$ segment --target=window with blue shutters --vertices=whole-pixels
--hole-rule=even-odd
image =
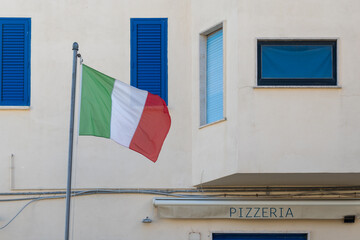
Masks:
[[[336,40],[258,40],[258,86],[265,86],[269,85],[278,86],[322,86],[326,85],[331,86],[337,85],[337,67]]]
[[[30,42],[31,22],[31,18],[0,18],[0,44],[1,48],[0,59],[0,106],[30,106]]]
[[[224,77],[223,56],[224,55],[223,48],[223,31],[222,24],[220,24],[200,35],[200,125],[202,126],[223,120],[224,118],[224,93],[224,82],[223,75]]]
[[[150,93],[158,95],[163,98],[166,103],[168,99],[167,88],[167,18],[133,18],[131,21],[131,85],[141,89],[149,91]]]
[[[307,240],[308,238],[308,234],[304,233],[213,233],[213,240]]]

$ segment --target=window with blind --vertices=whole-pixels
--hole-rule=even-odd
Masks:
[[[0,18],[0,45],[1,49],[0,58],[0,106],[30,106],[30,44],[31,22],[31,18]]]
[[[337,85],[337,67],[336,40],[258,40],[257,49],[258,47],[258,86],[268,86],[266,85],[281,86],[333,86]]]
[[[141,89],[146,90],[153,94],[159,95],[167,103],[168,99],[167,88],[167,18],[132,18],[131,21],[131,85]]]
[[[223,31],[222,24],[220,24],[200,35],[200,124],[201,126],[213,123],[224,119],[224,113],[223,88],[224,82],[223,75]]]

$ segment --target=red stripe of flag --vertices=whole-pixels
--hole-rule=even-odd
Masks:
[[[143,112],[136,130],[130,144],[129,148],[143,155],[155,163],[157,161],[161,148],[170,128],[171,123],[171,119],[166,104],[163,99],[156,95],[148,93]]]

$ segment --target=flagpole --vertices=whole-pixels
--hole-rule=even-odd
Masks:
[[[70,122],[69,142],[68,161],[68,173],[67,178],[66,201],[66,211],[65,234],[65,240],[69,240],[69,236],[70,216],[71,192],[71,186],[72,168],[73,146],[74,124],[74,117],[75,103],[76,81],[77,62],[78,52],[79,46],[77,42],[74,42],[72,47],[73,53],[73,61],[72,80],[71,99]]]

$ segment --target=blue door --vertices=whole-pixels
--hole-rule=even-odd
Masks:
[[[307,234],[289,233],[262,233],[258,234],[254,233],[214,233],[213,236],[213,240],[307,240]]]

